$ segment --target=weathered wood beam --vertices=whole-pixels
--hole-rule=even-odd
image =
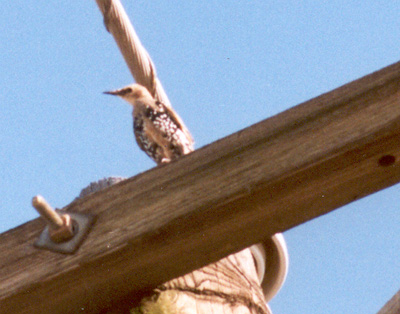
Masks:
[[[400,181],[400,62],[313,99],[198,150],[168,165],[157,167],[69,205],[68,210],[96,214],[97,220],[92,231],[77,253],[69,256],[35,249],[32,244],[43,228],[41,220],[33,220],[0,236],[0,313],[77,313],[83,309],[87,313],[95,313],[114,304],[141,296],[142,292],[170,279],[186,273],[259,241],[275,233],[284,231]]]
[[[383,307],[377,314],[399,314],[400,312],[400,289]]]

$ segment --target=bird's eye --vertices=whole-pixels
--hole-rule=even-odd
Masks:
[[[132,88],[128,87],[123,89],[122,89],[116,92],[116,95],[120,96],[124,96],[128,94],[132,93]]]

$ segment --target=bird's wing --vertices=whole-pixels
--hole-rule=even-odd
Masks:
[[[189,131],[184,124],[182,120],[179,116],[173,109],[168,107],[161,102],[157,100],[156,101],[156,105],[160,108],[161,108],[170,116],[172,121],[176,124],[179,129],[181,129],[184,134],[192,146],[194,145],[193,139]]]
[[[143,133],[143,127],[144,127],[143,123],[143,119],[140,117],[135,117],[133,121],[133,129],[136,141],[141,150],[145,151],[146,148],[145,147],[143,143],[143,137],[142,139]]]

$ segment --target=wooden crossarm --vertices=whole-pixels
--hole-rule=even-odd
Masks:
[[[284,231],[400,181],[400,62],[390,66],[206,146],[168,165],[157,167],[69,205],[66,210],[96,214],[97,219],[92,231],[76,254],[64,255],[36,249],[32,245],[45,225],[37,219],[0,235],[0,313],[79,313],[83,308],[85,313],[95,313],[124,300],[139,298],[142,292],[166,281],[217,260],[276,233]]]

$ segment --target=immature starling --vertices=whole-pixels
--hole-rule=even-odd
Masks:
[[[173,110],[157,100],[154,99],[146,88],[137,84],[132,84],[121,89],[113,91],[105,92],[105,94],[118,95],[133,106],[133,127],[136,140],[141,149],[158,164],[170,162],[180,156],[190,153],[193,149],[193,141],[191,136],[179,117]]]

